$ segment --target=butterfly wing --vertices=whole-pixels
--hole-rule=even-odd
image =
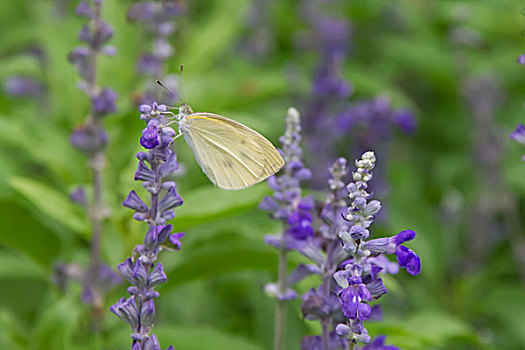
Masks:
[[[255,131],[242,124],[228,118],[208,113],[196,113],[187,116],[182,129],[186,140],[193,152],[197,161],[208,178],[218,187],[229,190],[236,190],[248,187],[263,180],[279,171],[284,164],[284,160],[271,142]]]

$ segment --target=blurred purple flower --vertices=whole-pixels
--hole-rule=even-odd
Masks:
[[[173,19],[182,16],[186,11],[185,1],[141,1],[131,6],[128,11],[127,16],[129,20],[139,22],[144,26],[144,30],[150,38],[150,49],[142,53],[136,65],[136,69],[138,73],[149,76],[147,81],[151,82],[155,79],[161,79],[163,84],[173,91],[177,91],[178,79],[174,76],[166,76],[163,66],[167,59],[173,56],[175,50],[169,40],[176,27],[173,23]],[[154,83],[150,83],[144,92],[139,96],[138,101],[142,103],[152,103],[153,100],[161,98],[169,103],[178,97],[171,95],[160,89]]]
[[[116,101],[117,95],[112,89],[108,88],[103,88],[99,93],[92,97],[91,101],[92,103],[92,111],[99,117],[105,116],[107,114],[114,113],[118,110],[115,103]]]
[[[70,142],[73,147],[79,151],[87,156],[92,156],[103,150],[107,144],[108,140],[107,134],[104,129],[100,127],[96,127],[90,124],[85,124],[76,128],[73,132],[70,137]]]
[[[3,87],[5,93],[11,96],[16,97],[38,96],[44,92],[44,88],[43,84],[39,81],[35,79],[30,77],[16,76],[12,76],[5,81]]]
[[[524,65],[525,65],[525,54],[523,54],[519,56],[517,60],[518,63]]]

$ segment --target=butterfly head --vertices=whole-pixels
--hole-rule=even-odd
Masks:
[[[185,103],[183,103],[179,108],[179,114],[182,115],[188,115],[193,113],[193,111],[190,106]]]

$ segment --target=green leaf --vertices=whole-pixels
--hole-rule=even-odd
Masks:
[[[227,333],[218,329],[206,326],[193,326],[167,325],[155,325],[153,332],[157,336],[163,350],[172,344],[176,350],[200,350],[204,349],[223,350],[241,349],[244,350],[263,350],[262,347],[243,337]],[[129,332],[127,328],[120,333],[110,341],[110,344],[106,344],[107,347],[113,349],[117,348],[120,349],[129,348],[130,341]]]
[[[173,222],[175,227],[179,230],[184,230],[189,227],[216,219],[216,218],[236,215],[252,208],[258,204],[265,194],[269,192],[268,187],[264,184],[260,184],[240,191],[226,191],[216,187],[208,186],[204,186],[183,195],[184,205],[177,209],[176,213],[177,215]]]
[[[53,301],[42,307],[42,313],[37,320],[37,325],[33,333],[30,338],[30,349],[52,349],[56,350],[65,349],[73,349],[74,333],[78,326],[82,309],[77,300],[78,296],[70,294],[60,299]]]
[[[60,251],[61,243],[55,232],[50,230],[40,222],[26,209],[11,201],[0,201],[0,211],[8,220],[3,223],[2,231],[0,229],[0,242],[25,254],[44,266],[50,266],[52,262]]]
[[[194,250],[191,255],[185,255],[182,261],[174,267],[168,270],[167,275],[169,283],[165,284],[165,288],[172,288],[194,280],[209,278],[238,271],[247,270],[259,270],[276,271],[277,259],[274,250],[266,246],[261,242],[256,243],[240,242],[234,242],[202,247],[202,249]]]
[[[0,280],[19,279],[41,279],[46,280],[48,277],[48,271],[47,271],[26,256],[21,254],[18,252],[11,252],[6,250],[0,252]]]
[[[75,206],[65,194],[60,192],[46,184],[29,178],[19,177],[12,177],[8,182],[15,190],[21,194],[39,210],[44,214],[68,228],[78,233],[88,236],[88,224],[85,218],[82,217]]]
[[[19,321],[11,311],[3,309],[0,312],[0,348],[5,349],[17,350],[20,349],[27,349],[27,345],[26,330],[21,325]]]
[[[511,335],[522,347],[525,346],[525,315],[523,311],[525,308],[525,290],[520,286],[510,285],[512,284],[499,284],[487,297],[487,298],[483,303],[484,308],[503,325],[503,328],[507,334]]]
[[[210,16],[203,21],[192,23],[193,25],[187,32],[188,36],[187,45],[179,62],[191,62],[192,70],[196,71],[198,69],[206,71],[213,66],[215,60],[222,55],[230,46],[234,39],[239,26],[242,25],[240,12],[246,3],[246,0],[237,0],[233,1],[227,1],[213,4],[213,11]]]

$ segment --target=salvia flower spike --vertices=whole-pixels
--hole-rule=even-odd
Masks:
[[[162,263],[158,262],[158,256],[161,250],[180,250],[183,233],[172,233],[172,225],[166,223],[176,215],[173,210],[184,203],[177,191],[175,182],[168,180],[178,168],[177,156],[169,147],[176,133],[171,127],[162,127],[167,107],[154,102],[150,105],[142,105],[138,108],[141,113],[140,118],[146,122],[146,127],[143,131],[140,140],[140,144],[149,151],[137,153],[138,165],[134,180],[140,181],[149,195],[149,200],[145,201],[135,191],[131,191],[123,203],[124,206],[134,211],[133,219],[149,224],[143,243],[136,246],[130,257],[120,264],[118,268],[122,275],[131,285],[128,289],[129,297],[121,299],[110,308],[113,313],[129,324],[132,330],[132,350],[161,349],[157,338],[152,332],[153,323],[156,310],[154,300],[160,296],[155,287],[160,284],[165,283],[167,278]]]

